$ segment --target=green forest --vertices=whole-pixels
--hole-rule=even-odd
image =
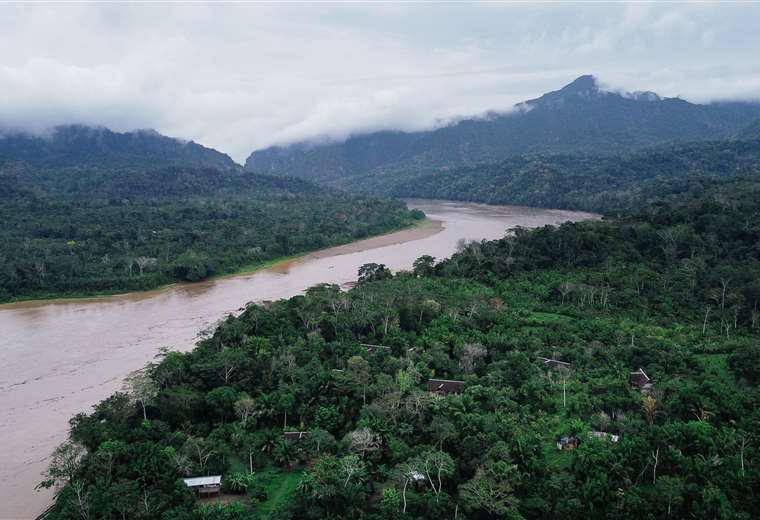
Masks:
[[[419,258],[410,271],[393,274],[381,263],[362,266],[356,287],[346,292],[330,284],[313,287],[303,295],[265,305],[249,304],[239,316],[230,316],[188,353],[165,351],[151,365],[129,377],[126,389],[71,420],[71,438],[55,452],[44,486],[62,485],[49,518],[202,520],[213,519],[563,519],[680,518],[751,520],[760,516],[760,389],[760,182],[749,179],[714,179],[672,198],[594,221],[518,231],[498,241],[468,243],[450,259]],[[222,496],[198,500],[181,478],[221,474]]]
[[[243,172],[176,166],[127,168],[69,167],[48,168],[13,162],[0,164],[0,287],[0,302],[17,299],[86,295],[151,289],[177,281],[192,281],[252,268],[271,260],[344,243],[408,226],[424,216],[419,212],[409,212],[402,202],[350,195],[301,180],[263,176]]]
[[[541,153],[516,156],[496,163],[480,163],[465,167],[411,169],[407,167],[388,168],[370,175],[358,175],[333,182],[335,186],[359,192],[404,197],[433,198],[503,204],[522,205],[607,212],[640,208],[650,203],[668,199],[679,200],[684,192],[694,194],[705,190],[707,185],[725,178],[760,175],[760,139],[749,137],[745,140],[730,140],[682,144],[642,149],[616,155],[572,154],[561,155]]]

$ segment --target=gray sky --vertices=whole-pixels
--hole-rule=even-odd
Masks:
[[[653,91],[698,102],[719,99],[760,99],[760,4],[453,4],[350,4],[82,5],[0,5],[0,127],[41,130],[52,125],[77,122],[124,130],[148,128],[215,147],[242,161],[253,149],[310,138],[340,139],[350,134],[380,129],[427,129],[459,116],[508,109],[515,103],[558,88],[585,72],[595,74],[607,87]]]

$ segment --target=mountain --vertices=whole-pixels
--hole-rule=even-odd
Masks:
[[[642,149],[610,156],[586,154],[535,154],[515,156],[499,162],[412,174],[402,171],[382,173],[369,178],[359,175],[341,180],[339,185],[353,191],[398,197],[444,199],[490,203],[587,210],[605,213],[642,207],[657,200],[667,201],[689,192],[699,192],[723,179],[738,177],[760,179],[760,139],[754,140],[727,140],[711,142],[698,142]]]
[[[162,135],[152,130],[142,130],[123,133],[114,132],[106,128],[77,125],[57,126],[48,136],[36,136],[20,132],[0,135],[0,162],[22,162],[36,168],[61,167],[132,167],[187,166],[214,168],[225,171],[241,169],[229,156],[191,141],[187,142]]]
[[[385,131],[356,136],[339,143],[318,144],[305,142],[253,152],[246,161],[246,168],[261,173],[307,177],[327,182],[347,176],[386,170],[418,170],[467,166],[478,163],[499,161],[512,156],[527,153],[563,153],[586,152],[611,154],[647,146],[717,139],[733,136],[760,116],[760,104],[735,102],[700,105],[677,98],[663,98],[652,92],[621,93],[603,90],[593,76],[582,76],[559,90],[519,104],[508,114],[491,114],[482,118],[469,118],[436,130],[417,132],[399,132]]]

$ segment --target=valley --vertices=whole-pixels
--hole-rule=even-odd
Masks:
[[[258,303],[292,297],[319,283],[345,284],[354,281],[359,266],[372,262],[383,262],[395,271],[410,268],[417,257],[427,253],[443,258],[455,253],[458,240],[500,239],[506,229],[516,226],[527,228],[596,217],[591,214],[512,207],[500,207],[418,200],[409,202],[409,207],[426,212],[429,220],[424,226],[321,251],[268,267],[254,273],[177,286],[156,292],[145,292],[87,300],[36,301],[0,305],[0,368],[0,435],[7,448],[0,457],[0,489],[4,515],[27,517],[38,513],[49,503],[51,493],[33,491],[48,461],[47,455],[65,438],[67,421],[72,416],[90,410],[91,406],[121,388],[123,377],[153,360],[162,346],[184,352],[190,349],[201,331],[210,331],[229,314],[237,314],[241,305],[251,301]]]
[[[102,127],[62,124],[42,134],[17,130],[0,135],[0,437],[0,518],[29,518],[48,507],[46,519],[253,520],[504,518],[513,520],[682,518],[746,520],[759,515],[760,449],[760,150],[758,101],[723,98],[707,102],[606,88],[595,76],[583,75],[561,88],[503,110],[441,122],[428,130],[395,130],[392,124],[362,127],[340,138],[317,134],[254,150],[243,166],[213,148],[146,130],[118,132]]]

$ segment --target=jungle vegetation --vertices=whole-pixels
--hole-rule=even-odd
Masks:
[[[760,174],[760,140],[729,140],[662,146],[607,156],[595,154],[573,154],[559,155],[533,154],[514,157],[495,163],[483,163],[457,168],[420,169],[392,168],[369,176],[359,175],[343,179],[332,184],[352,191],[388,196],[431,198],[594,211],[604,213],[641,208],[651,203],[666,200],[678,201],[685,195],[690,196],[708,190],[710,185],[727,178],[752,177]]]
[[[344,243],[404,227],[423,217],[420,212],[409,212],[402,202],[346,194],[340,191],[318,187],[306,181],[257,175],[234,170],[180,166],[142,167],[102,167],[92,166],[48,167],[13,161],[0,164],[0,302],[21,298],[83,295],[151,289],[176,281],[194,281],[255,266],[279,258]]]
[[[346,292],[328,284],[314,287],[301,296],[264,305],[249,304],[241,314],[226,318],[188,354],[166,350],[146,369],[131,376],[125,389],[71,420],[71,439],[56,451],[45,484],[61,487],[50,518],[273,519],[589,519],[659,518],[752,519],[760,515],[760,347],[760,181],[732,179],[682,194],[677,202],[655,203],[597,221],[517,231],[497,241],[465,243],[451,259],[419,258],[411,271],[392,274],[382,263],[363,266],[357,286]],[[225,502],[197,501],[182,477],[221,473]],[[461,392],[442,396],[427,391],[429,378],[463,381]],[[644,392],[631,384],[631,373],[642,368],[654,384]],[[285,431],[308,431],[301,440],[285,440]]]

